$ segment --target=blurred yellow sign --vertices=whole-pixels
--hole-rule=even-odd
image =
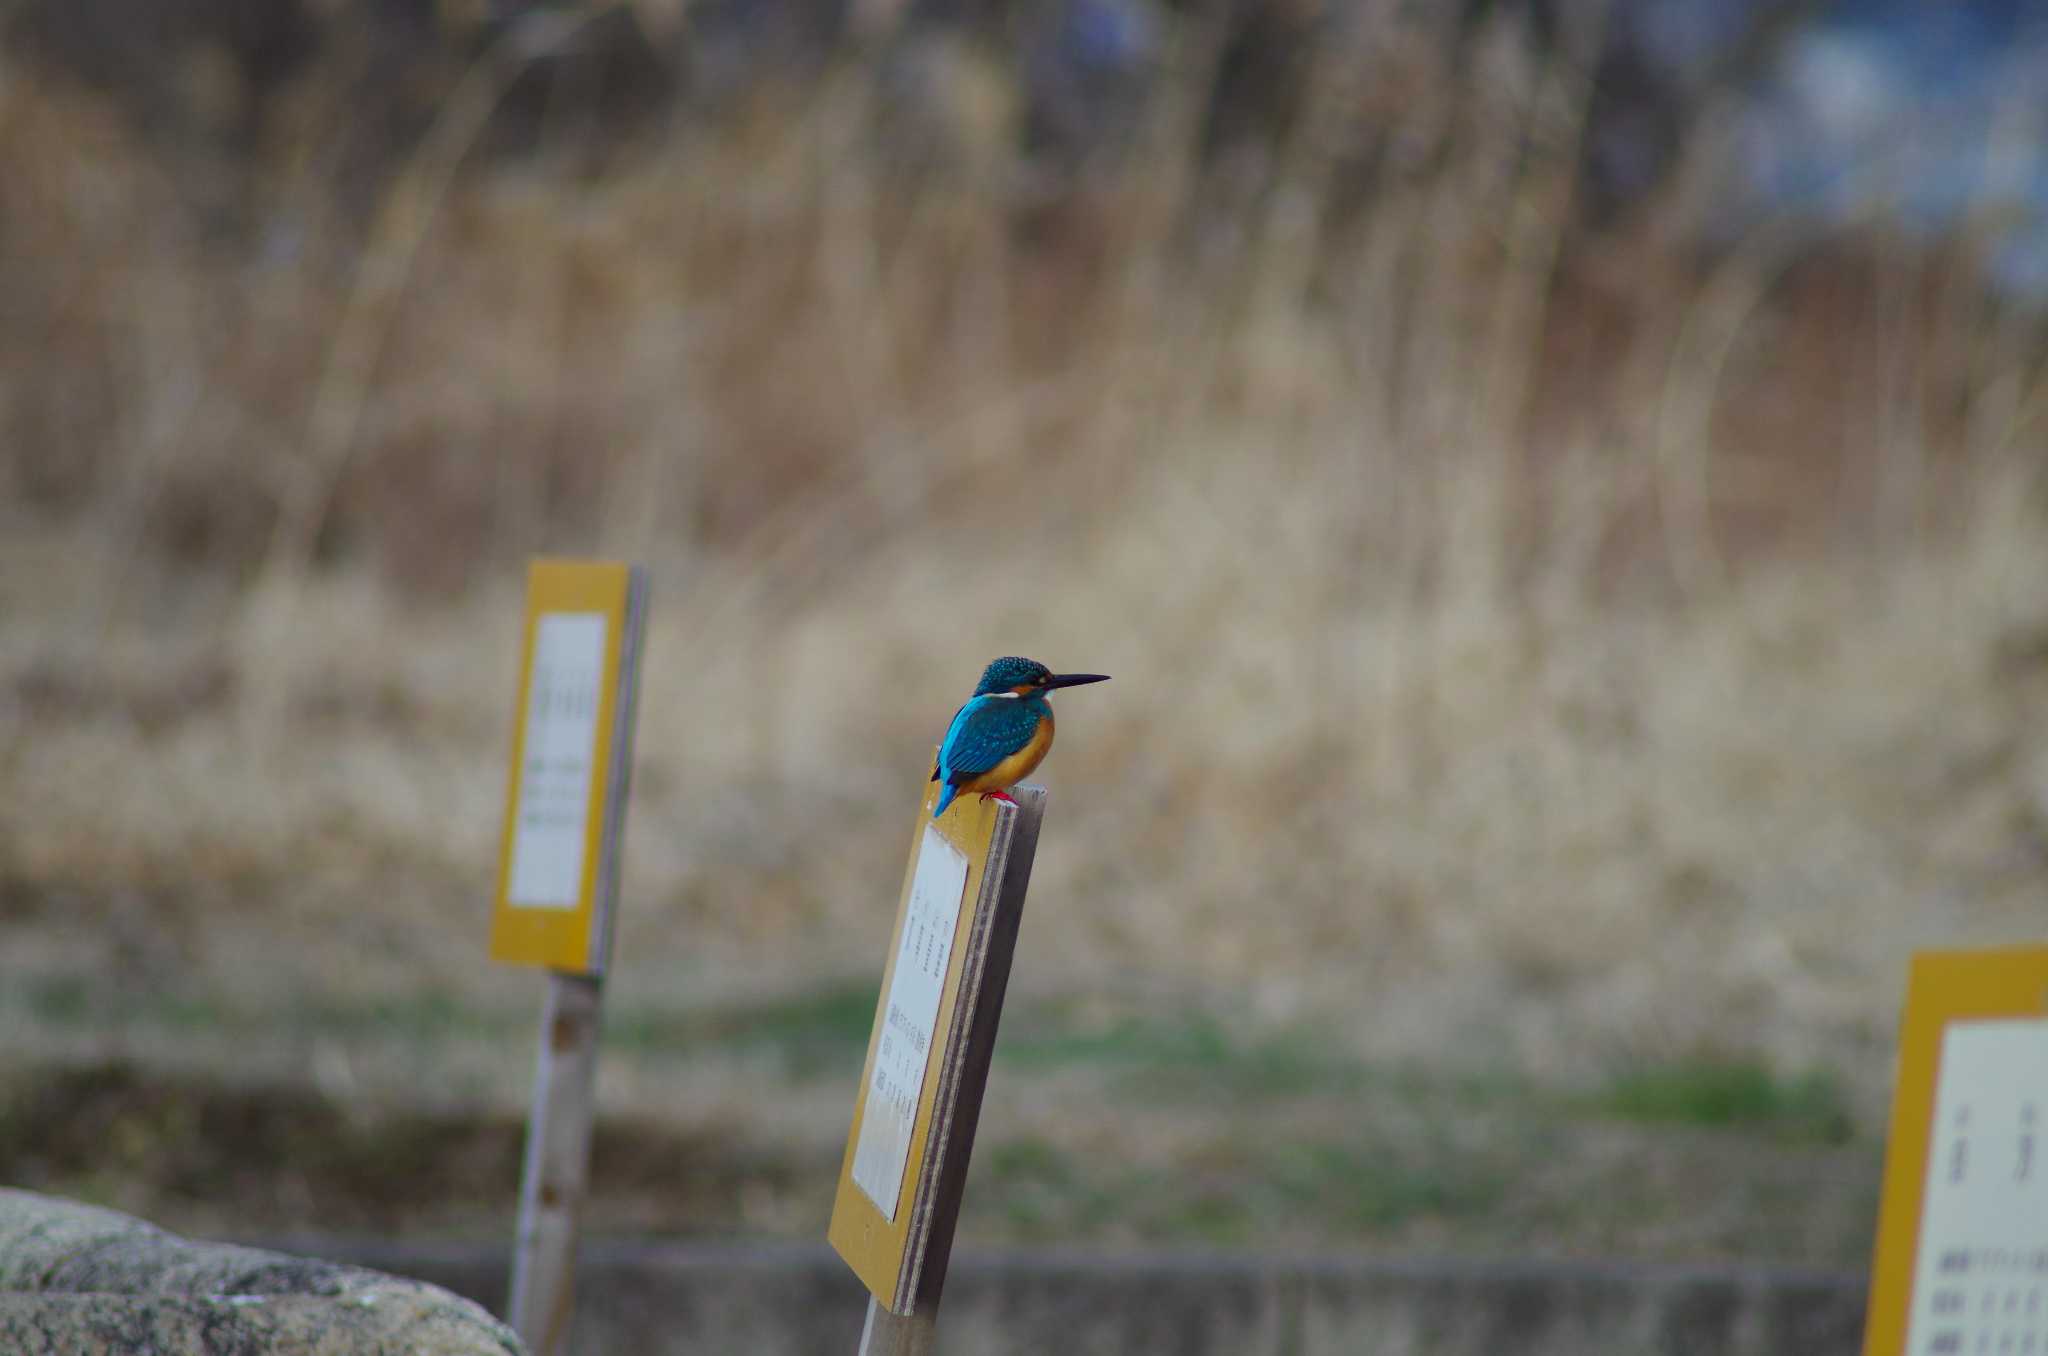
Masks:
[[[601,973],[607,960],[628,783],[637,672],[647,593],[645,572],[625,564],[543,559],[530,564],[520,675],[490,952],[492,960],[588,974]]]
[[[2048,1352],[2048,945],[1980,951],[1922,953],[1914,958],[1902,1028],[1864,1350],[1866,1356],[1965,1356],[1969,1353]]]
[[[908,1314],[931,1237],[939,1150],[965,1156],[971,1149],[971,1130],[957,1143],[944,1146],[955,1126],[942,1126],[934,1143],[935,1107],[956,1104],[949,1092],[963,1076],[958,1036],[962,1013],[974,1011],[981,974],[976,958],[986,952],[986,932],[999,882],[987,881],[991,859],[1008,851],[1002,831],[1015,821],[1016,808],[968,796],[935,822],[930,816],[940,785],[928,783],[916,829],[827,1237],[883,1307]]]

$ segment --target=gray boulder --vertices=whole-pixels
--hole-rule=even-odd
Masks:
[[[519,1356],[523,1350],[512,1332],[475,1304],[435,1287],[356,1267],[236,1246],[187,1241],[127,1215],[25,1192],[0,1189],[0,1351],[33,1356],[130,1356],[134,1353],[186,1356]]]

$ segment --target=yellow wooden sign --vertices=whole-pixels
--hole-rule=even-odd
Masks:
[[[1864,1349],[1865,1356],[1934,1356],[1980,1352],[2048,1352],[2048,945],[1978,951],[1921,953],[1914,958],[1902,1027]]]
[[[1045,792],[1035,785],[1015,788],[1018,805],[966,796],[935,822],[930,815],[940,787],[930,783],[920,811],[828,1230],[828,1240],[881,1304],[897,1314],[909,1314],[920,1292],[930,1296],[943,1272],[979,1107]]]
[[[647,589],[644,571],[620,563],[542,559],[530,564],[520,675],[490,952],[492,960],[587,974],[601,973],[606,963],[631,759],[631,738]]]

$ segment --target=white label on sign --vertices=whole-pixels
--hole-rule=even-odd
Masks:
[[[1970,1356],[1974,1353],[2048,1353],[2048,1019],[1952,1022],[1943,1034],[1906,1350],[1909,1356]]]
[[[935,1037],[935,1027],[970,862],[934,828],[927,825],[922,838],[888,996],[852,1168],[852,1179],[892,1223],[897,1212],[914,1125]]]
[[[537,618],[518,784],[507,900],[516,907],[574,910],[581,901],[606,637],[606,614],[551,612]]]

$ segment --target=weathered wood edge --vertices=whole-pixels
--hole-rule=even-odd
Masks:
[[[629,569],[615,689],[605,816],[601,831],[586,968],[589,973],[602,974],[609,967],[621,879],[621,860],[633,765],[633,749],[650,592],[649,574],[645,567],[633,564]]]

